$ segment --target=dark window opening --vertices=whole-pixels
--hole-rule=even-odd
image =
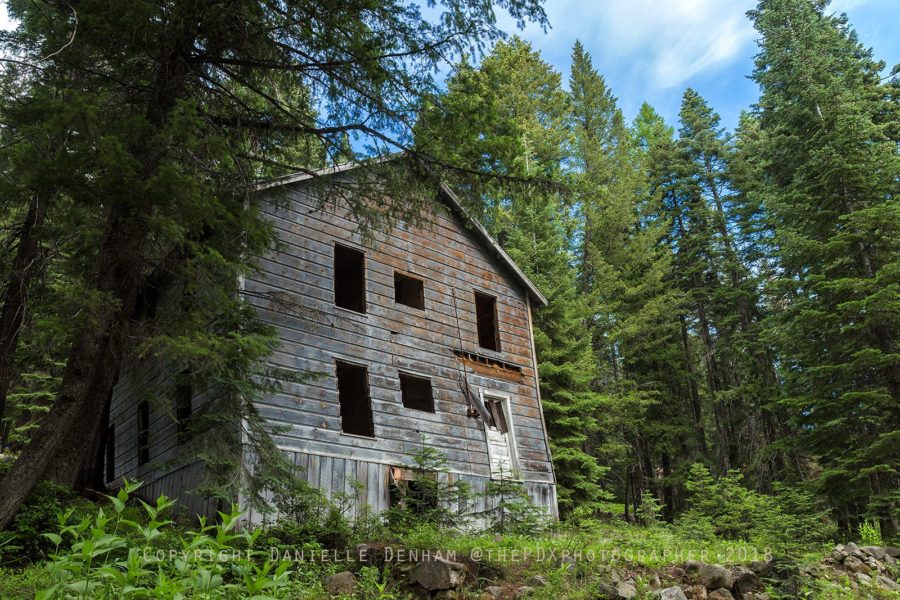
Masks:
[[[431,382],[429,379],[402,373],[399,374],[402,402],[404,407],[411,409],[429,412],[434,412],[434,403]]]
[[[401,304],[414,308],[424,310],[424,284],[422,280],[399,273],[395,272],[394,276],[395,296],[395,302]]]
[[[335,243],[334,252],[334,290],[336,306],[362,313],[366,313],[365,292],[365,257],[364,252]]]
[[[502,401],[498,400],[486,400],[485,404],[492,417],[493,421],[492,426],[499,430],[499,432],[504,434],[508,432],[507,420]]]
[[[492,296],[476,291],[475,297],[477,324],[478,340],[480,347],[499,352],[500,348],[497,320],[497,311],[496,298]]]
[[[106,458],[106,481],[111,483],[115,478],[115,429],[114,425],[109,425],[107,432],[105,452]]]
[[[138,404],[138,436],[137,440],[138,444],[138,466],[143,465],[149,462],[149,403],[145,401]]]
[[[179,375],[179,379],[176,383],[174,393],[177,436],[180,443],[189,438],[189,427],[192,414],[192,409],[193,389],[191,383],[186,379],[191,375],[187,372],[183,372]]]
[[[367,379],[367,368],[337,361],[337,376],[341,422],[341,429],[345,433],[370,437],[374,437],[374,430],[371,404]]]

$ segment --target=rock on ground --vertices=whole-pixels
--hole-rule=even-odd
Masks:
[[[876,546],[864,546],[859,549],[864,553],[875,558],[877,560],[883,560],[886,553],[885,552],[884,548]]]
[[[626,581],[617,584],[616,588],[617,594],[617,598],[624,600],[630,600],[636,597],[637,593],[637,589],[633,583]]]
[[[414,581],[428,591],[446,590],[455,589],[461,587],[466,577],[466,567],[462,564],[437,557],[429,561],[420,563],[416,568],[414,574]]]
[[[885,576],[879,574],[875,581],[877,586],[883,589],[890,591],[900,591],[900,584]]]
[[[344,595],[352,595],[356,587],[356,578],[354,574],[348,571],[342,571],[326,578],[325,583],[325,588],[328,593],[333,596]]]
[[[683,591],[678,587],[671,587],[659,591],[657,597],[661,600],[688,600]]]
[[[723,567],[715,565],[705,565],[700,569],[699,578],[699,582],[709,590],[715,590],[721,588],[730,589],[733,584],[733,580],[731,572]]]
[[[734,600],[734,597],[728,589],[721,588],[715,590],[711,592],[707,595],[708,600]]]
[[[846,570],[855,573],[867,573],[870,571],[870,567],[857,557],[850,555],[845,558],[843,565]]]
[[[730,569],[733,582],[733,590],[738,596],[750,592],[758,585],[759,581],[755,573],[749,568],[742,566],[735,566]]]

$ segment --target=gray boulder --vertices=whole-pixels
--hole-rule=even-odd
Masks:
[[[845,558],[843,565],[846,570],[852,573],[867,573],[872,569],[857,557],[851,555]]]
[[[888,577],[883,575],[880,575],[875,578],[875,582],[877,586],[885,590],[897,592],[900,591],[900,585],[896,582]]]
[[[711,591],[707,596],[708,600],[734,600],[734,597],[728,589],[721,588]]]
[[[326,578],[324,585],[327,592],[333,596],[348,595],[352,595],[355,590],[357,582],[355,575],[348,571],[342,571]]]
[[[463,564],[447,560],[441,557],[436,557],[431,560],[419,564],[416,568],[414,574],[414,581],[428,591],[446,590],[455,589],[461,587],[466,577],[466,568]]]
[[[873,557],[877,560],[883,560],[886,553],[885,552],[884,548],[876,546],[864,546],[859,549],[867,555]]]
[[[637,596],[637,590],[634,584],[629,581],[619,582],[616,586],[617,599],[622,600],[631,600]]]
[[[733,566],[730,571],[732,576],[733,584],[732,589],[739,597],[743,594],[751,592],[759,584],[759,579],[752,569],[742,566]]]
[[[892,547],[884,547],[883,549],[886,555],[896,559],[900,558],[900,548]]]
[[[678,587],[671,587],[659,591],[656,597],[660,600],[688,600],[683,591]]]
[[[733,580],[731,572],[726,568],[716,565],[705,565],[700,569],[699,578],[699,582],[709,590],[714,590],[722,588],[729,589],[733,586]]]
[[[845,546],[845,551],[848,556],[852,556],[861,559],[865,556],[858,546],[855,543],[851,542]]]
[[[617,589],[613,586],[609,584],[601,582],[598,587],[597,594],[597,598],[600,600],[616,600],[618,595]]]
[[[749,564],[749,568],[759,577],[765,577],[771,572],[773,565],[771,559],[766,561],[754,561]],[[841,556],[841,560],[844,558]]]

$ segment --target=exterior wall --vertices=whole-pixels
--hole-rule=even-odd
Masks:
[[[520,366],[522,375],[513,381],[488,375],[490,369],[465,369],[471,386],[509,395],[521,476],[538,502],[555,513],[555,488],[535,376],[528,301],[522,288],[486,250],[482,242],[454,216],[443,210],[431,210],[421,226],[399,225],[388,233],[372,233],[372,239],[364,239],[345,209],[320,204],[307,183],[291,184],[266,211],[280,243],[273,252],[259,260],[259,272],[244,281],[245,296],[257,307],[263,319],[276,326],[282,344],[270,360],[277,368],[320,373],[318,380],[303,384],[290,383],[258,403],[261,415],[288,430],[275,438],[281,448],[297,457],[318,457],[323,470],[309,475],[324,489],[344,490],[347,476],[365,467],[370,505],[384,509],[388,497],[379,482],[387,477],[388,466],[406,464],[424,442],[446,454],[451,472],[481,482],[491,479],[484,421],[467,416],[467,403],[460,386],[463,368],[453,351],[461,349]],[[367,366],[375,433],[374,439],[342,434],[334,360],[343,360]],[[365,251],[366,315],[334,306],[332,253],[336,242]],[[500,353],[478,347],[474,299],[475,289],[497,296]],[[431,379],[436,413],[409,410],[401,404],[398,370],[425,375]],[[394,303],[394,270],[425,280],[425,310],[418,310]]]
[[[483,242],[457,218],[444,209],[430,210],[421,226],[397,225],[392,231],[363,239],[344,209],[321,205],[308,184],[300,182],[274,192],[280,196],[265,209],[279,242],[273,251],[259,259],[259,271],[241,282],[245,297],[257,307],[262,318],[276,327],[282,344],[270,358],[271,365],[286,370],[320,373],[320,377],[307,383],[285,383],[281,391],[259,400],[258,411],[272,423],[287,428],[274,440],[304,470],[305,477],[328,493],[350,491],[350,476],[362,483],[366,503],[379,512],[388,506],[389,466],[405,465],[424,442],[446,454],[452,476],[467,480],[473,491],[483,490],[491,475],[484,421],[466,415],[468,407],[460,382],[509,396],[521,477],[534,502],[556,514],[556,492],[537,388],[528,299],[520,285],[485,248]],[[177,498],[189,512],[213,516],[217,507],[213,501],[188,493],[202,477],[202,464],[190,464],[172,471],[164,469],[180,452],[174,419],[174,370],[165,364],[146,361],[124,367],[112,398],[110,422],[115,428],[115,479],[110,485],[120,483],[122,477],[146,482],[141,495],[150,500],[162,493]],[[335,359],[367,365],[375,435],[374,439],[342,434],[335,371]],[[333,252],[335,241],[365,251],[366,315],[335,307],[333,289]],[[474,290],[497,296],[500,353],[478,347]],[[431,378],[435,412],[413,411],[402,406],[398,370]],[[394,303],[394,270],[425,280],[425,310],[419,310]],[[464,367],[453,352],[460,349],[519,366],[520,377],[496,377],[489,368]],[[139,466],[137,452],[137,405],[143,400],[150,401],[150,462]],[[478,512],[487,508],[482,497],[472,509]],[[195,411],[203,398],[194,397]]]
[[[375,462],[337,456],[286,451],[291,460],[301,468],[300,477],[322,490],[330,499],[336,494],[343,494],[355,500],[347,517],[354,518],[362,507],[368,506],[374,512],[381,512],[389,508],[390,466],[397,465],[386,456],[383,462]],[[490,481],[489,477],[451,472],[441,477],[444,482],[449,478],[466,482],[472,495],[469,506],[459,508],[465,514],[474,515],[474,524],[480,524],[478,515],[496,507],[496,499],[484,496],[485,485]],[[525,481],[525,490],[535,505],[550,508],[555,516],[556,498],[555,486],[549,483]],[[265,517],[252,511],[245,518],[252,523],[261,523]]]
[[[177,499],[182,513],[214,516],[219,507],[216,501],[190,492],[203,478],[202,465],[197,462],[170,468],[168,464],[177,464],[181,448],[177,439],[173,390],[174,386],[174,369],[159,361],[149,360],[126,365],[121,372],[110,404],[110,424],[114,427],[115,467],[115,479],[106,483],[111,487],[119,486],[124,478],[145,483],[137,494],[150,502],[162,494]],[[138,404],[143,401],[149,402],[149,463],[138,465]],[[201,398],[193,397],[194,409],[198,406]]]

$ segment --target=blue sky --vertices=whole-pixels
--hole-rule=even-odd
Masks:
[[[511,20],[501,20],[504,29],[528,40],[567,80],[572,43],[578,38],[591,54],[595,67],[605,77],[629,120],[635,115],[642,102],[647,101],[663,115],[670,124],[676,124],[681,97],[686,87],[694,87],[721,114],[723,125],[733,129],[742,110],[747,108],[757,99],[758,89],[747,77],[752,72],[756,33],[744,13],[756,5],[756,0],[546,0],[545,7],[552,27],[545,33],[536,25],[517,32]],[[834,0],[829,9],[836,13],[846,12],[864,45],[874,48],[875,56],[888,63],[888,69],[900,60],[900,0]]]

